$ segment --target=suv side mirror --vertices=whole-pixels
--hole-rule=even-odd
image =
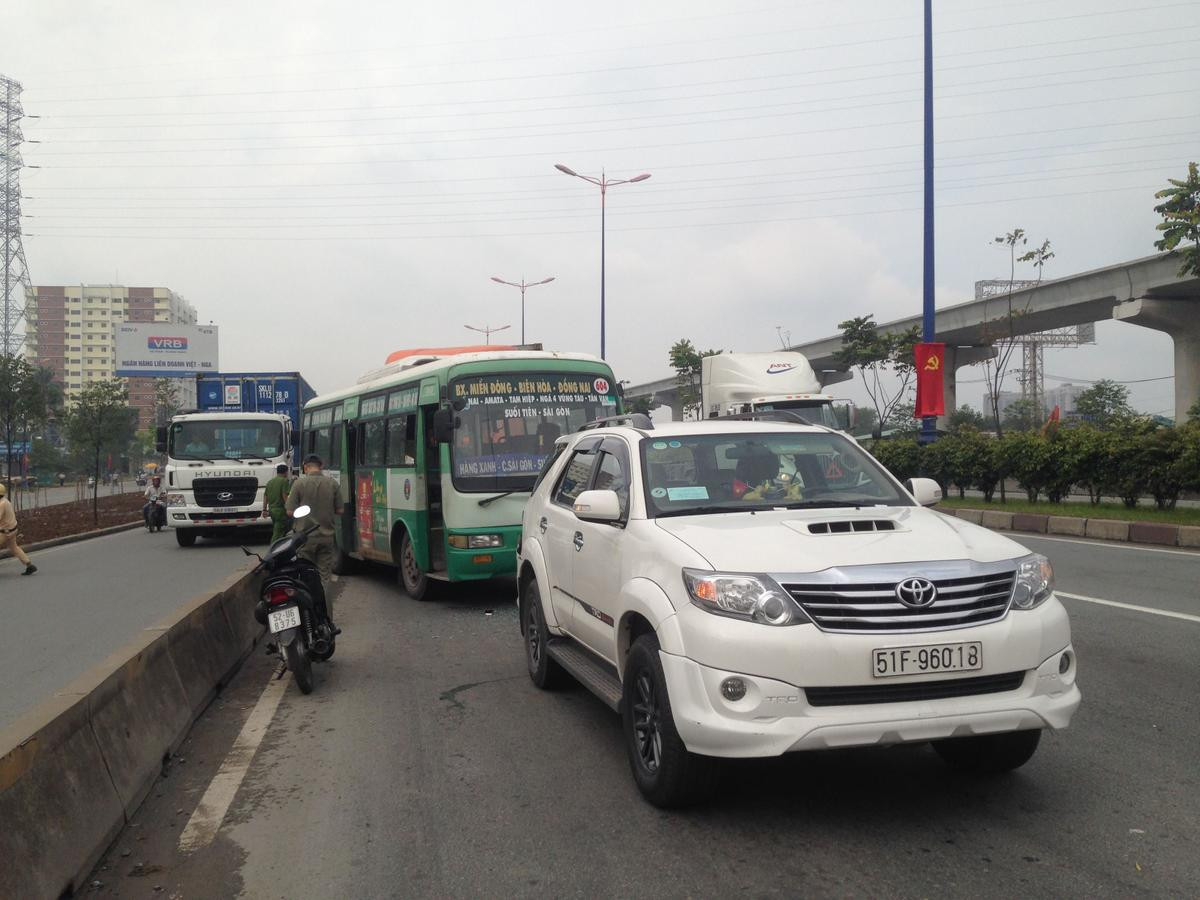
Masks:
[[[168,428],[165,426],[160,426],[156,428],[156,442],[155,446],[156,452],[161,454],[166,453],[167,449],[168,435]]]
[[[437,443],[448,443],[453,441],[453,433],[459,422],[452,409],[448,407],[442,407],[435,412],[432,421],[433,435]]]
[[[935,480],[927,478],[912,478],[905,481],[905,487],[913,497],[921,506],[928,507],[936,505],[944,497],[940,486]]]
[[[611,490],[588,490],[581,493],[574,503],[574,511],[577,517],[584,521],[612,523],[621,521],[622,516],[619,497],[616,492]]]

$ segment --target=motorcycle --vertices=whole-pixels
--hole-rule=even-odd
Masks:
[[[148,532],[153,533],[156,531],[161,531],[166,526],[167,518],[165,499],[156,499],[148,503],[149,508],[144,513],[144,519]]]
[[[255,619],[267,628],[275,642],[272,649],[284,660],[302,693],[307,694],[313,690],[312,662],[325,662],[334,654],[336,632],[326,613],[326,600],[318,569],[313,563],[297,555],[317,526],[315,524],[303,531],[286,536],[273,544],[264,558],[244,547],[246,555],[257,557],[260,561],[253,571],[265,573],[255,611]],[[294,512],[296,519],[309,515],[310,507],[300,506]]]

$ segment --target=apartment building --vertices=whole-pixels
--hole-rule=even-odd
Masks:
[[[51,368],[69,403],[89,384],[113,377],[115,361],[113,325],[124,322],[196,324],[197,316],[194,306],[169,288],[79,284],[67,286],[34,286],[26,302],[26,355],[31,362]],[[131,406],[139,411],[139,427],[148,427],[154,420],[154,380],[149,378],[127,378]],[[181,403],[186,407],[195,407],[195,380],[181,378],[177,382]]]

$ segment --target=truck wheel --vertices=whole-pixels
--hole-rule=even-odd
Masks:
[[[547,651],[549,637],[536,579],[531,577],[523,586],[521,593],[522,627],[525,640],[527,666],[531,679],[536,686],[545,690],[550,690],[564,683],[565,672]]]
[[[196,542],[197,537],[195,532],[191,529],[183,529],[175,528],[175,534],[179,547],[192,547]]]
[[[955,771],[973,774],[998,774],[1019,768],[1032,758],[1040,742],[1041,730],[1035,729],[1014,732],[945,739],[932,742],[934,749],[946,764]]]
[[[409,535],[406,531],[401,542],[398,564],[399,582],[402,589],[410,598],[420,601],[430,599],[430,586],[428,576],[421,570],[415,555],[415,549]]]
[[[712,793],[718,773],[716,760],[689,752],[676,730],[659,653],[659,644],[654,634],[643,634],[634,643],[628,654],[623,681],[622,718],[626,747],[634,780],[644,797],[655,806],[662,808],[682,807],[704,799]]]

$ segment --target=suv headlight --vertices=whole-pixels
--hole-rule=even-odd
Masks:
[[[1017,560],[1017,573],[1012,602],[1013,608],[1026,610],[1035,608],[1049,598],[1054,589],[1054,579],[1052,566],[1045,556],[1038,554],[1032,554]]]
[[[691,601],[699,607],[711,613],[771,625],[779,626],[803,623],[808,621],[791,597],[771,579],[753,575],[711,572],[684,568],[683,576]]]

